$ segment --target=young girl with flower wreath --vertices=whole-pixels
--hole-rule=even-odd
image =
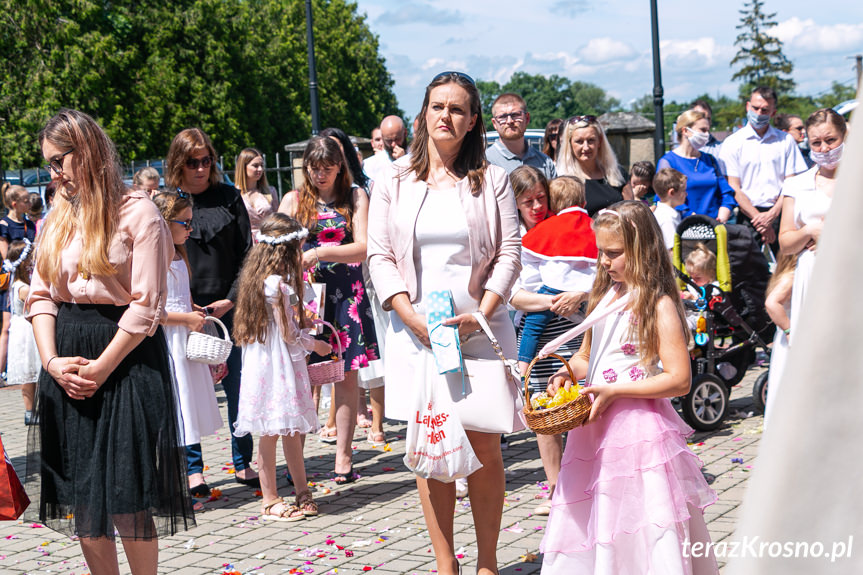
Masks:
[[[302,244],[308,233],[297,221],[277,212],[264,220],[256,237],[257,242],[249,253],[240,274],[233,334],[235,342],[242,347],[243,364],[237,421],[233,433],[238,436],[254,433],[260,435],[257,458],[263,499],[262,516],[265,520],[294,521],[319,514],[307,485],[303,456],[303,435],[317,431],[318,424],[305,358],[312,350],[322,355],[331,352],[330,344],[314,338],[305,331],[306,321],[302,308],[303,295]],[[295,504],[288,504],[278,496],[276,473],[276,445],[281,435],[289,472],[297,491]]]
[[[303,268],[313,270],[316,281],[326,283],[325,320],[335,326],[345,361],[345,380],[334,385],[334,400],[336,407],[336,440],[335,481],[340,484],[352,482],[355,478],[352,465],[352,443],[357,416],[358,390],[357,371],[378,357],[378,347],[369,301],[366,296],[361,264],[366,259],[366,235],[368,219],[368,197],[364,190],[352,185],[351,175],[339,144],[331,138],[316,136],[309,141],[303,156],[304,181],[299,189],[286,195],[278,211],[294,217],[309,230],[302,262]],[[312,364],[329,358],[313,355]],[[331,344],[336,348],[336,339],[326,332]],[[332,431],[324,428],[322,436]]]
[[[592,396],[592,407],[587,425],[570,430],[541,550],[544,554],[542,574],[717,574],[715,558],[687,553],[690,545],[710,543],[702,510],[717,499],[700,472],[701,462],[687,447],[686,438],[691,432],[671,405],[669,398],[686,394],[690,387],[689,334],[668,255],[658,226],[649,208],[640,201],[625,201],[599,211],[593,221],[599,255],[596,278],[589,300],[588,312],[605,316],[585,336],[580,351],[568,361],[576,378],[587,380],[580,393]],[[565,372],[559,371],[550,379],[548,394],[573,383]]]
[[[33,413],[36,383],[41,365],[32,327],[25,317],[25,302],[29,292],[29,288],[33,267],[35,247],[27,238],[11,242],[7,254],[8,258],[3,261],[3,271],[12,274],[13,280],[9,291],[10,299],[11,318],[9,332],[9,349],[13,352],[9,355],[7,365],[7,380],[10,385],[21,384],[25,410],[25,425],[36,424]]]

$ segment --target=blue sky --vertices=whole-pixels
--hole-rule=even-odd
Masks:
[[[358,11],[366,14],[372,31],[379,36],[381,51],[393,76],[400,107],[412,117],[421,105],[424,87],[436,73],[449,69],[462,70],[478,79],[504,82],[516,71],[547,75],[553,74],[597,84],[624,104],[652,92],[653,80],[650,25],[650,4],[648,0],[608,0],[604,2],[581,0],[537,0],[518,2],[507,0],[358,0]],[[662,77],[666,100],[686,101],[702,93],[736,95],[737,91],[729,64],[737,50],[734,46],[743,0],[718,2],[659,0]],[[765,10],[777,13],[775,35],[785,43],[784,52],[794,64],[794,76],[799,94],[815,94],[829,89],[833,81],[849,83],[855,78],[853,55],[863,53],[863,2],[840,0],[767,0]]]

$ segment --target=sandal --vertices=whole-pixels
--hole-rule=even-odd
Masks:
[[[378,447],[383,446],[386,444],[384,432],[376,432],[370,431],[367,436],[367,442],[373,447]]]
[[[335,443],[337,440],[337,431],[335,427],[330,427],[323,425],[319,433],[319,441],[326,443]]]
[[[265,520],[270,520],[286,522],[292,522],[301,520],[306,517],[296,505],[290,505],[286,504],[283,498],[279,498],[262,507],[261,518]],[[278,505],[282,505],[282,511],[278,513],[273,512],[273,508]]]
[[[338,485],[344,485],[349,484],[355,482],[357,478],[354,472],[352,465],[350,469],[347,473],[343,474],[334,472],[333,481]]]
[[[193,487],[190,487],[190,493],[192,497],[199,497],[197,498],[209,497],[211,494],[211,488],[205,483],[201,483]]]
[[[297,495],[295,504],[305,517],[317,516],[319,513],[318,507],[309,491],[307,490]]]
[[[370,428],[372,425],[372,420],[370,420],[366,414],[358,414],[357,419],[357,426],[361,428]]]

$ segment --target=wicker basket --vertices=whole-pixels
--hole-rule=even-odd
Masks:
[[[186,344],[186,356],[188,360],[211,365],[216,365],[226,361],[232,349],[232,345],[227,328],[218,318],[211,316],[206,316],[204,320],[213,322],[220,327],[224,335],[223,338],[218,337],[201,332],[194,331],[189,333]]]
[[[337,354],[335,359],[308,365],[308,372],[311,385],[317,386],[344,381],[345,365],[341,343],[341,339],[332,325],[326,321],[316,320],[315,323],[319,323],[328,327],[334,334],[334,340],[337,346]]]
[[[531,406],[529,388],[529,378],[531,370],[540,358],[538,357],[532,360],[528,367],[524,376],[525,394],[525,404],[523,412],[528,425],[536,434],[555,435],[568,431],[584,424],[589,416],[592,404],[588,396],[583,395],[565,404],[548,409],[533,410]],[[576,380],[567,360],[556,354],[551,354],[547,357],[553,357],[563,362],[573,382]]]

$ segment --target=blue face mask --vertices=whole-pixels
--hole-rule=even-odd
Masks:
[[[770,115],[759,114],[752,110],[747,110],[747,118],[748,122],[754,129],[758,130],[763,128],[767,126],[770,119]]]

